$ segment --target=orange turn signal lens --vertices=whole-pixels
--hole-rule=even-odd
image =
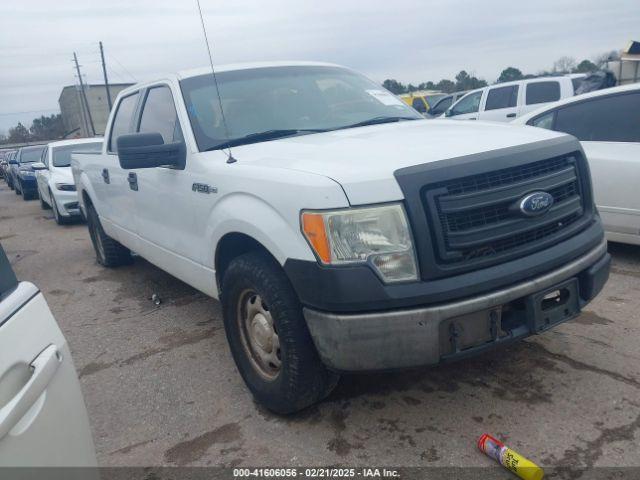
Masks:
[[[323,263],[330,263],[331,257],[329,243],[326,232],[324,219],[321,214],[313,213],[302,213],[302,228],[305,235],[310,244],[317,255],[321,259]]]

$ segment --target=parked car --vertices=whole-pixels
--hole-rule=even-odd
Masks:
[[[419,91],[401,95],[399,96],[407,105],[411,106],[420,113],[425,115],[436,102],[446,95],[440,92],[425,91]]]
[[[42,475],[27,471],[11,474],[8,467],[96,467],[97,463],[86,409],[68,345],[50,310],[42,293],[31,283],[17,280],[2,246],[0,246],[0,393],[0,464],[8,478],[47,477],[50,473]],[[94,470],[85,470],[77,475],[95,477]],[[73,472],[66,472],[64,476],[76,477]]]
[[[602,219],[607,237],[613,241],[640,245],[640,196],[637,189],[640,179],[640,84],[637,83],[588,93],[556,103],[517,119],[514,124],[535,126],[571,134],[580,140],[587,157],[592,174],[595,200]]]
[[[435,118],[443,115],[448,108],[459,99],[467,93],[467,91],[462,91],[449,94],[443,97],[436,101],[426,114],[425,117],[430,118]]]
[[[98,262],[109,268],[131,262],[131,251],[221,302],[227,338],[242,378],[258,401],[278,413],[294,412],[324,398],[336,384],[339,372],[410,368],[471,355],[550,328],[575,316],[599,292],[608,276],[610,259],[598,214],[593,205],[589,172],[580,144],[572,136],[537,129],[425,119],[390,93],[354,71],[336,65],[308,63],[266,63],[217,68],[220,104],[210,68],[187,72],[127,88],[120,93],[111,112],[101,153],[72,153],[72,169]]]
[[[45,148],[44,144],[35,146],[23,147],[19,149],[10,166],[10,170],[12,178],[12,185],[17,195],[22,194],[24,201],[37,197],[36,175],[33,169],[33,164],[40,161]]]
[[[14,160],[16,155],[17,155],[17,151],[13,151],[8,154],[9,155],[5,157],[6,163],[4,167],[4,178],[10,188],[13,189],[13,179],[11,174],[11,170],[12,160]]]
[[[102,139],[87,138],[87,139],[66,140],[49,143],[43,152],[41,162],[34,163],[32,167],[36,172],[36,183],[42,209],[52,208],[56,223],[60,225],[80,216],[76,188],[70,166],[71,162],[71,153],[75,151],[100,151],[102,144]]]
[[[563,76],[561,77],[545,77],[502,83],[471,91],[450,107],[445,113],[445,117],[460,120],[484,120],[500,122],[508,122],[519,116],[523,115],[542,106],[574,95],[574,85],[571,77]]]
[[[12,150],[9,150],[1,152],[0,167],[0,177],[1,177],[7,181],[8,162],[11,156],[13,155],[14,151]]]

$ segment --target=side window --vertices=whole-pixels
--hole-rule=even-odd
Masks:
[[[565,106],[557,110],[554,130],[571,134],[583,141],[632,142],[640,142],[640,92],[629,93],[596,98]]]
[[[433,115],[437,115],[441,114],[450,107],[453,102],[453,97],[451,96],[447,96],[438,102],[430,109],[430,113]]]
[[[149,88],[143,108],[139,127],[138,131],[142,133],[159,133],[163,136],[164,143],[171,143],[183,140],[183,137],[176,111],[172,94],[170,88],[165,86]]]
[[[528,126],[529,125],[541,128],[549,129],[553,129],[553,123],[555,111],[551,111],[544,114],[533,119],[528,122]]]
[[[485,110],[492,110],[513,107],[517,106],[518,85],[514,85],[510,86],[500,87],[493,88],[489,90],[485,107]]]
[[[120,135],[132,133],[132,119],[138,99],[140,93],[136,93],[123,98],[117,107],[116,113],[111,130],[109,142],[109,152],[115,152],[117,148],[117,139]]]
[[[456,115],[473,113],[478,112],[479,107],[482,96],[483,91],[479,91],[474,93],[470,94],[463,98],[456,104],[452,107],[451,112],[452,116]]]
[[[42,153],[40,161],[48,167],[49,165],[48,160],[48,156],[49,148],[45,148]]]
[[[560,84],[556,81],[545,81],[541,82],[536,82],[527,84],[526,89],[526,104],[529,105],[556,101],[560,99]]]
[[[412,107],[416,110],[421,113],[425,113],[427,110],[424,102],[421,97],[417,97],[413,99],[412,103]]]

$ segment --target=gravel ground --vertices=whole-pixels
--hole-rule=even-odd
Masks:
[[[269,413],[253,401],[236,370],[225,339],[219,304],[138,257],[132,266],[109,270],[97,265],[85,224],[57,227],[50,211],[41,210],[38,201],[25,202],[2,183],[0,187],[0,239],[20,279],[33,282],[43,291],[70,344],[90,416],[99,463],[104,466],[199,465],[236,466],[274,465],[425,466],[488,466],[492,462],[477,452],[474,442],[483,431],[495,434],[522,453],[544,466],[640,466],[640,247],[610,244],[614,260],[611,277],[602,294],[576,319],[516,345],[446,366],[401,373],[344,376],[335,392],[324,403],[286,419]],[[156,292],[163,301],[158,307],[149,299]]]

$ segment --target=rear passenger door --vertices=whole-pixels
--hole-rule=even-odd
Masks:
[[[479,115],[479,120],[484,120],[502,122],[507,122],[512,120],[518,115],[518,99],[519,85],[510,85],[508,86],[498,86],[489,88],[483,108]]]
[[[131,170],[137,177],[137,190],[133,192],[138,231],[141,242],[139,253],[155,263],[163,266],[170,271],[174,270],[165,263],[173,253],[196,261],[196,250],[193,237],[194,228],[193,195],[192,166],[188,151],[185,169],[166,167],[160,167]],[[143,99],[136,132],[145,133],[161,133],[164,143],[184,142],[183,131],[178,117],[173,92],[168,84],[161,84],[150,87],[143,92]]]
[[[562,92],[562,87],[559,81],[555,80],[542,80],[540,81],[533,81],[529,82],[524,85],[524,96],[519,114],[522,115],[537,109],[549,103],[557,101],[564,97],[569,96],[568,92]]]

